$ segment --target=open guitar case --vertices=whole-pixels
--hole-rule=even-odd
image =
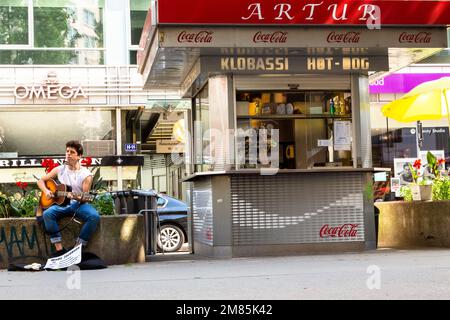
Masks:
[[[89,252],[82,252],[82,258],[80,263],[75,265],[81,270],[92,270],[103,269],[107,268],[103,260],[93,253]],[[45,262],[41,263],[35,263],[9,263],[7,270],[10,271],[50,271],[67,270],[71,267],[66,268],[56,269],[57,270],[51,269],[44,269]]]

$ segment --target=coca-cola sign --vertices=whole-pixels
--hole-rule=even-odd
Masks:
[[[327,224],[326,224],[322,226],[322,227],[319,234],[321,238],[334,238],[355,237],[357,236],[358,228],[359,224],[345,224],[337,226],[331,226]]]
[[[254,43],[286,43],[287,39],[287,36],[288,32],[277,31],[269,33],[264,33],[260,31],[259,31],[254,35],[253,40]]]
[[[399,37],[399,42],[402,43],[430,43],[431,39],[431,33],[429,32],[425,32],[411,33],[403,32]]]
[[[180,32],[177,39],[179,43],[211,43],[212,39],[213,32],[209,31],[202,31],[191,33],[185,31],[181,31],[183,32]]]
[[[360,32],[336,32],[332,31],[334,32],[329,33],[327,37],[327,42],[330,43],[359,43],[360,39]]]

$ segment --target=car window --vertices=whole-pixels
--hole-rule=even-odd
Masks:
[[[165,206],[163,205],[165,205],[167,201],[164,198],[158,197],[157,202],[157,207],[160,208]]]

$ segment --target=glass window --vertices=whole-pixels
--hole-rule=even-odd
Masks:
[[[131,64],[132,65],[137,64],[137,50],[130,50],[129,53],[129,64]]]
[[[66,142],[71,139],[84,140],[110,140],[114,127],[113,119],[111,111],[92,111],[80,110],[78,111],[33,112],[0,112],[0,152],[18,152],[19,156],[45,155],[60,154],[64,153]]]
[[[90,37],[88,36],[84,38],[84,47],[87,48],[95,48],[96,44],[96,40],[95,37]]]
[[[413,123],[401,123],[401,127],[390,128],[392,120],[387,119],[385,128],[372,128],[372,143],[373,165],[377,167],[382,167],[394,169],[394,158],[417,158],[417,129]],[[423,129],[423,142],[421,150],[444,150],[445,157],[447,162],[446,167],[448,166],[450,158],[450,154],[448,142],[449,140],[449,128],[442,126],[439,122],[425,121]],[[393,126],[398,126],[398,123],[394,123]],[[429,126],[433,124],[437,124],[434,126]]]
[[[0,50],[0,64],[74,64],[95,65],[104,64],[104,50],[81,50],[84,49],[103,49],[103,16],[104,0],[3,0],[0,4],[0,45],[29,45],[33,48],[22,50],[10,50],[6,49]],[[29,25],[28,17],[29,13],[28,6],[29,2],[33,4],[33,26]],[[29,43],[29,29],[33,29],[34,43]],[[32,50],[34,48],[60,48],[63,50]],[[64,48],[79,48],[80,50],[64,50]]]
[[[34,0],[34,47],[43,47],[62,48],[66,47],[75,48],[84,48],[88,42],[89,47],[98,48],[103,48],[103,1],[78,1],[56,0]]]
[[[254,91],[252,92],[237,92],[236,108],[238,131],[237,144],[239,164],[241,168],[251,168],[272,167],[271,159],[278,159],[278,169],[307,169],[317,167],[352,166],[352,132],[351,97],[350,92],[336,91],[292,91],[286,92]],[[278,158],[274,153],[278,151]]]
[[[194,131],[193,135],[194,139],[194,153],[196,169],[197,172],[212,170],[212,163],[210,145],[210,131],[209,133],[210,126],[208,89],[208,85],[206,85],[200,92],[195,99],[194,112],[193,111],[194,121]]]
[[[83,9],[84,19],[83,23],[87,26],[91,28],[95,28],[97,22],[95,17],[94,12],[91,11],[86,9]]]
[[[21,45],[28,44],[29,41],[28,36],[28,30],[29,26],[28,19],[28,0],[2,0],[0,6],[0,45]]]
[[[131,45],[138,45],[139,43],[144,24],[148,10],[150,6],[151,1],[147,0],[130,0],[130,17],[131,39]]]
[[[104,64],[104,52],[101,50],[31,50],[0,50],[0,64],[48,64],[57,65],[66,64],[99,65]]]
[[[163,198],[162,197],[158,197],[157,200],[157,207],[160,208],[164,207],[167,201]]]

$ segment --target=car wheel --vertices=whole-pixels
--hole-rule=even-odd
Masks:
[[[184,243],[184,234],[182,230],[177,226],[169,224],[162,226],[159,231],[158,236],[158,249],[163,252],[173,252],[177,251],[181,248]]]

